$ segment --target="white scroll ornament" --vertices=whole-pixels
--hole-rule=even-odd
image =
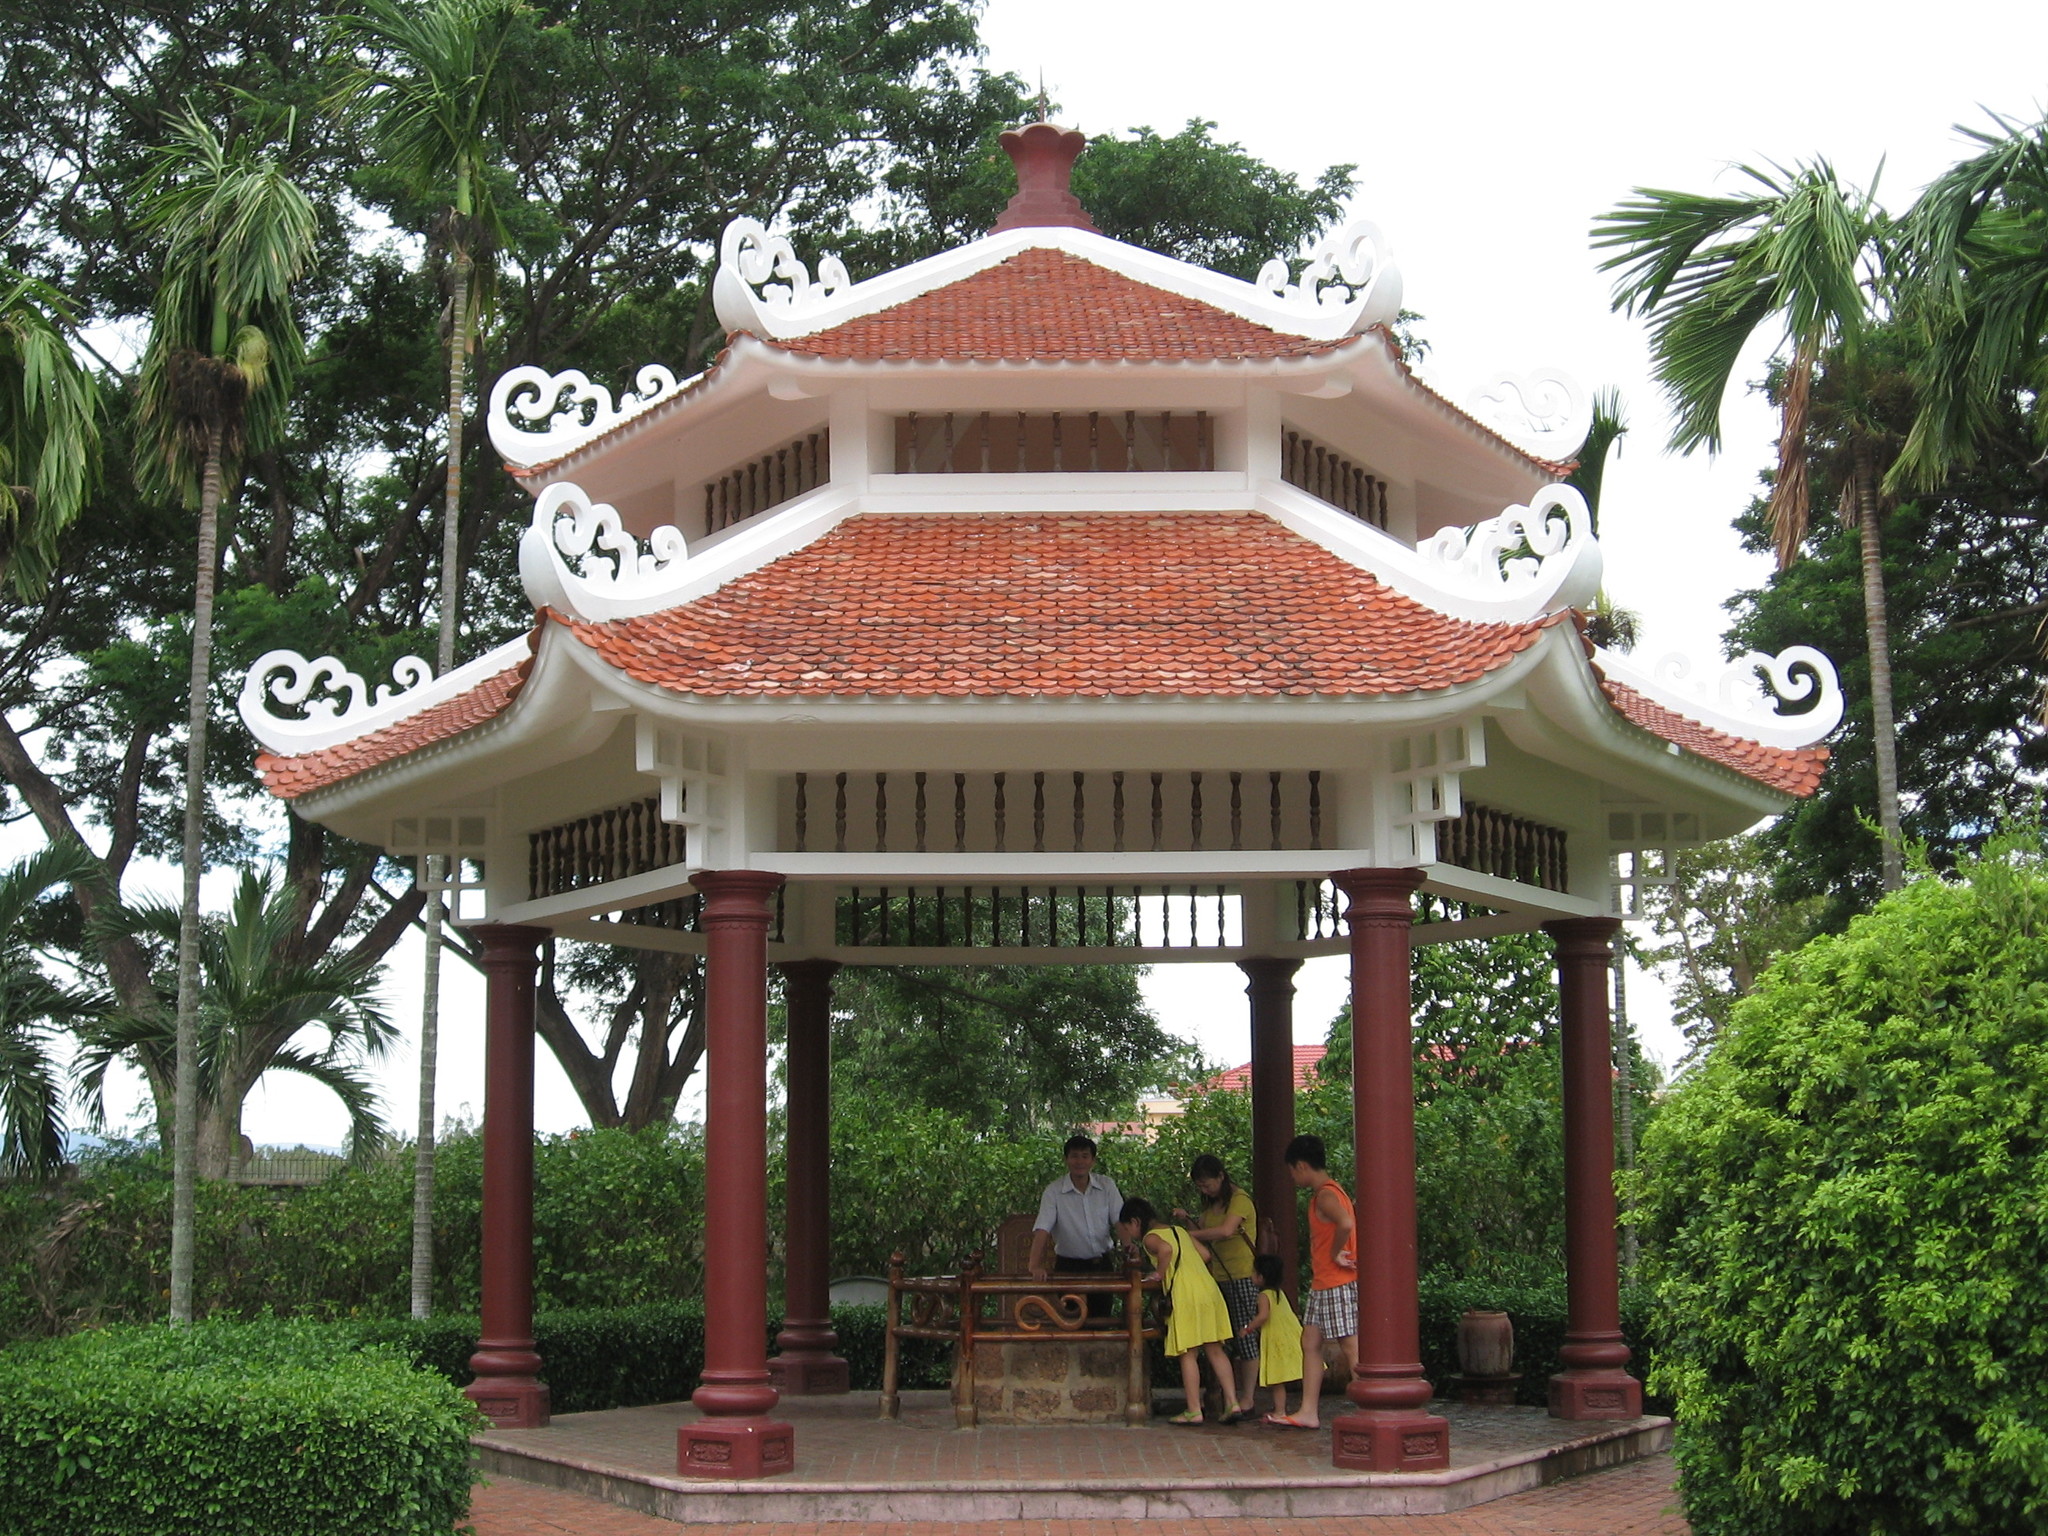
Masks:
[[[1556,483],[1539,492],[1528,506],[1513,505],[1495,517],[1470,526],[1444,528],[1417,549],[1434,578],[1442,587],[1468,595],[1520,599],[1535,614],[1588,605],[1599,591],[1602,563],[1586,504],[1577,489]]]
[[[1525,375],[1503,374],[1472,391],[1465,404],[1469,412],[1515,444],[1538,457],[1558,463],[1573,456],[1583,444],[1591,424],[1591,405],[1585,391],[1571,376],[1556,368],[1543,368]]]
[[[689,562],[684,536],[673,525],[654,528],[645,545],[625,528],[615,507],[591,501],[579,485],[559,481],[542,492],[520,546],[520,569],[526,592],[536,608],[553,607],[584,618],[601,620],[647,612],[666,594],[681,589]]]
[[[392,684],[379,684],[372,695],[361,676],[349,670],[334,656],[309,659],[292,649],[275,649],[261,656],[247,674],[238,700],[239,713],[258,740],[269,749],[291,756],[355,737],[416,709],[415,691],[432,682],[432,669],[423,659],[409,655],[394,663]],[[271,702],[298,709],[296,717],[271,713]]]
[[[772,233],[756,219],[742,217],[730,221],[722,235],[720,264],[713,282],[714,309],[728,332],[745,330],[761,336],[779,334],[788,320],[825,309],[851,285],[847,270],[835,255],[821,256],[815,284],[787,236]],[[770,323],[770,313],[784,325]]]
[[[553,374],[531,364],[511,369],[498,379],[491,393],[486,421],[492,444],[508,463],[524,468],[557,460],[651,409],[655,404],[678,393],[683,386],[668,368],[650,363],[637,370],[634,392],[626,393],[614,407],[611,392],[574,368]],[[546,423],[536,431],[521,423]]]
[[[1804,747],[1823,740],[1842,720],[1846,705],[1832,661],[1814,647],[1793,646],[1775,656],[1753,650],[1696,678],[1692,659],[1679,653],[1667,653],[1646,671],[1633,658],[1602,649],[1597,662],[1606,675],[1686,717],[1731,735],[1780,748]],[[1795,702],[1813,699],[1803,713],[1781,713],[1778,701]]]
[[[1332,234],[1314,249],[1297,282],[1293,279],[1290,261],[1278,256],[1264,264],[1253,286],[1291,308],[1316,316],[1341,310],[1349,320],[1344,334],[1357,334],[1376,325],[1392,323],[1399,315],[1403,283],[1385,235],[1374,223],[1360,219]]]

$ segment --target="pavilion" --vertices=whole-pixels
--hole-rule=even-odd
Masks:
[[[1292,1133],[1291,977],[1305,957],[1349,952],[1353,975],[1361,1367],[1332,1440],[1337,1465],[1385,1472],[1443,1467],[1450,1435],[1418,1363],[1410,947],[1542,928],[1556,939],[1562,993],[1570,1323],[1550,1410],[1564,1419],[1633,1418],[1641,1407],[1618,1314],[1607,976],[1613,935],[1682,845],[1735,833],[1814,789],[1843,704],[1830,663],[1810,649],[1744,657],[1699,679],[1677,658],[1646,667],[1585,638],[1601,560],[1580,496],[1559,483],[1586,425],[1581,393],[1555,372],[1504,379],[1459,402],[1421,380],[1393,336],[1401,283],[1383,235],[1362,223],[1247,283],[1103,237],[1066,186],[1083,137],[1040,122],[1006,135],[1020,190],[986,238],[857,284],[828,256],[814,278],[788,237],[741,218],[726,229],[713,293],[728,341],[713,366],[687,380],[650,365],[619,400],[580,373],[514,367],[490,395],[490,438],[536,504],[518,551],[533,629],[437,680],[414,661],[374,693],[338,659],[264,656],[241,694],[269,790],[323,825],[440,870],[467,901],[488,976],[483,1323],[471,1395],[501,1427],[545,1424],[549,1402],[532,1336],[532,1092],[536,948],[547,935],[705,955],[708,1043],[706,1369],[677,1452],[681,1472],[732,1479],[796,1466],[795,1432],[772,1416],[780,1394],[846,1390],[826,1302],[830,978],[842,964],[1235,961],[1251,999],[1256,1196],[1292,1256],[1294,1200],[1277,1155]],[[787,1326],[765,1359],[768,965],[781,965],[788,1025]]]

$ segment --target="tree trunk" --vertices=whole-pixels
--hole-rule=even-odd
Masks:
[[[426,910],[410,1288],[411,1315],[424,1319],[431,1311],[433,1264],[432,1200],[435,1155],[438,1018],[444,903],[439,895],[429,895]],[[437,661],[437,675],[445,676],[454,667],[459,616],[458,601],[460,508],[467,354],[469,349],[471,260],[459,245],[453,260],[453,321],[448,374],[447,447]],[[427,860],[429,882],[449,873],[438,859]]]
[[[188,702],[188,742],[182,846],[182,891],[175,1052],[173,1199],[169,1314],[173,1323],[189,1325],[193,1317],[194,1237],[197,1169],[199,1061],[197,1023],[200,983],[200,885],[204,848],[205,767],[210,685],[210,658],[219,508],[222,487],[221,430],[218,422],[211,428],[201,490]]]
[[[1854,451],[1855,497],[1860,545],[1870,678],[1874,761],[1877,785],[1878,817],[1883,843],[1881,851],[1882,889],[1887,892],[1899,890],[1904,883],[1894,703],[1875,469],[1869,444],[1858,442]]]
[[[410,1315],[423,1319],[431,1314],[433,1274],[433,1185],[437,1123],[436,1089],[438,1046],[438,1005],[440,993],[443,907],[438,893],[427,896],[422,975],[422,1021],[420,1038],[410,1277]],[[442,861],[428,860],[430,877]]]
[[[217,1181],[227,1179],[237,1164],[241,1133],[240,1099],[223,1099],[207,1105],[199,1118],[196,1162],[200,1178]]]

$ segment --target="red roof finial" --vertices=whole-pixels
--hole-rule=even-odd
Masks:
[[[992,227],[991,234],[1022,227],[1070,227],[1093,231],[1097,228],[1068,186],[1073,165],[1087,143],[1084,134],[1040,121],[1002,134],[999,140],[1017,168],[1018,190]]]

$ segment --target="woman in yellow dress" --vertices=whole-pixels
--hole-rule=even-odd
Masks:
[[[1273,1255],[1258,1255],[1254,1261],[1261,1290],[1255,1314],[1242,1331],[1260,1334],[1259,1381],[1272,1392],[1272,1411],[1266,1422],[1278,1424],[1288,1419],[1286,1384],[1300,1380],[1303,1373],[1302,1326],[1282,1287],[1283,1272],[1280,1259]]]
[[[1203,1424],[1197,1350],[1208,1360],[1226,1407],[1220,1424],[1237,1424],[1247,1411],[1237,1403],[1229,1361],[1222,1346],[1233,1334],[1224,1298],[1207,1267],[1210,1255],[1200,1242],[1187,1233],[1162,1221],[1148,1200],[1128,1198],[1119,1212],[1118,1234],[1126,1243],[1141,1242],[1154,1264],[1153,1278],[1160,1280],[1170,1306],[1164,1351],[1179,1358],[1188,1409],[1168,1422],[1179,1425]]]

